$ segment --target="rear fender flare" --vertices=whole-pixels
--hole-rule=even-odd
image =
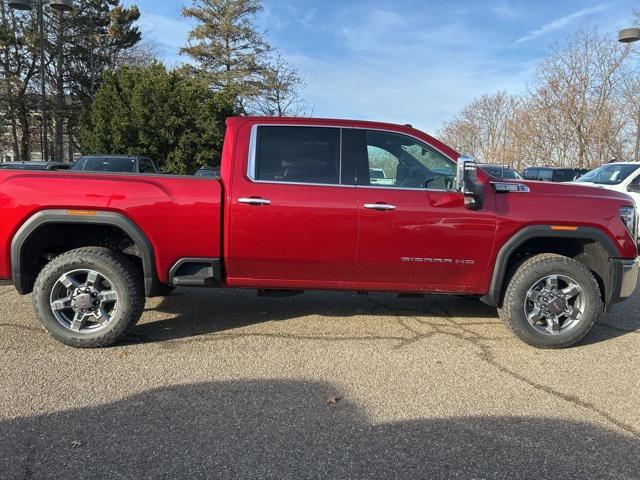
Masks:
[[[13,237],[11,244],[11,262],[13,283],[18,292],[23,294],[28,292],[31,279],[24,274],[22,264],[22,256],[24,244],[37,229],[45,225],[54,223],[63,224],[90,224],[116,227],[124,232],[134,241],[142,258],[145,292],[147,296],[154,296],[158,283],[154,252],[152,245],[142,230],[132,221],[122,214],[114,212],[98,211],[89,215],[78,216],[69,214],[67,210],[44,210],[33,215],[26,220]]]

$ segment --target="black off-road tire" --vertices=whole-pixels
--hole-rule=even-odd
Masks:
[[[139,319],[144,309],[145,301],[145,292],[143,279],[139,270],[122,254],[105,248],[97,247],[87,247],[70,251],[56,257],[43,268],[36,280],[32,296],[35,313],[47,333],[60,342],[66,345],[79,348],[96,348],[109,346],[121,340]],[[113,318],[104,329],[96,332],[75,332],[62,326],[55,318],[50,303],[50,295],[58,279],[64,274],[79,269],[91,269],[107,276],[112,283],[111,287],[118,295],[118,308]]]
[[[531,257],[523,262],[513,271],[504,295],[502,305],[498,310],[500,317],[513,334],[526,343],[534,347],[544,349],[555,349],[571,347],[581,341],[589,332],[603,311],[603,305],[600,287],[593,274],[581,263],[570,258],[555,254],[542,254]],[[578,324],[568,332],[551,335],[545,335],[535,330],[528,322],[525,312],[525,305],[527,293],[535,283],[549,275],[564,275],[576,281],[582,289],[585,296],[585,303],[584,312]]]

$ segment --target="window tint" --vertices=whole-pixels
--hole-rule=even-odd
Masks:
[[[556,170],[553,174],[553,181],[556,182],[572,182],[574,179],[576,175],[574,170]]]
[[[582,183],[587,182],[605,185],[616,185],[621,183],[640,168],[640,165],[620,164],[606,164],[584,175],[575,181]]]
[[[362,185],[381,186],[400,188],[422,188],[438,190],[453,189],[455,184],[456,166],[454,162],[425,144],[414,138],[395,133],[376,131],[365,131],[360,134],[367,168],[360,168],[358,183]]]
[[[71,170],[84,170],[85,168],[87,159],[85,158],[81,158],[72,165]]]
[[[139,159],[139,167],[140,173],[155,173],[156,171],[153,164],[151,160],[142,158],[144,159]]]
[[[501,179],[516,180],[523,179],[518,172],[510,168],[505,167],[485,165],[481,165],[480,168],[493,177]]]
[[[340,129],[319,127],[267,126],[269,127],[259,127],[256,142],[256,179],[267,181],[326,184],[340,184],[341,157],[340,146]]]
[[[76,170],[82,170],[98,172],[118,172],[133,173],[135,170],[136,163],[135,159],[123,157],[87,157],[76,164],[73,169]]]
[[[528,168],[524,170],[523,175],[524,179],[531,180],[536,180],[537,174],[538,169],[532,168]]]
[[[538,180],[541,181],[552,181],[553,179],[553,170],[547,169],[540,169],[538,175]]]

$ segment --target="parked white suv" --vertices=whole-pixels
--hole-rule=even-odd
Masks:
[[[616,191],[626,193],[632,197],[636,205],[636,212],[640,207],[640,163],[634,162],[618,162],[606,164],[589,172],[574,181],[586,185],[591,185]]]

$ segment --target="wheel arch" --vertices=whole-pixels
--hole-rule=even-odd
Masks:
[[[490,285],[488,293],[480,298],[484,303],[491,306],[499,306],[501,301],[510,268],[521,258],[518,254],[520,250],[536,241],[555,245],[533,253],[560,253],[575,259],[586,265],[594,274],[602,290],[603,300],[606,304],[611,292],[610,266],[607,259],[618,257],[620,254],[614,243],[602,230],[591,227],[579,227],[575,230],[554,230],[551,225],[536,225],[523,228],[509,239],[501,248],[497,254]],[[564,252],[582,244],[582,250],[578,249],[573,255],[568,255]]]
[[[35,279],[26,269],[23,261],[25,245],[40,228],[53,225],[89,225],[108,227],[112,227],[119,230],[131,239],[140,255],[146,295],[153,296],[157,290],[158,280],[153,246],[142,230],[131,220],[121,213],[105,211],[93,211],[74,214],[67,210],[54,209],[37,212],[25,221],[13,237],[10,248],[11,267],[13,284],[20,294],[28,294],[31,290]]]

